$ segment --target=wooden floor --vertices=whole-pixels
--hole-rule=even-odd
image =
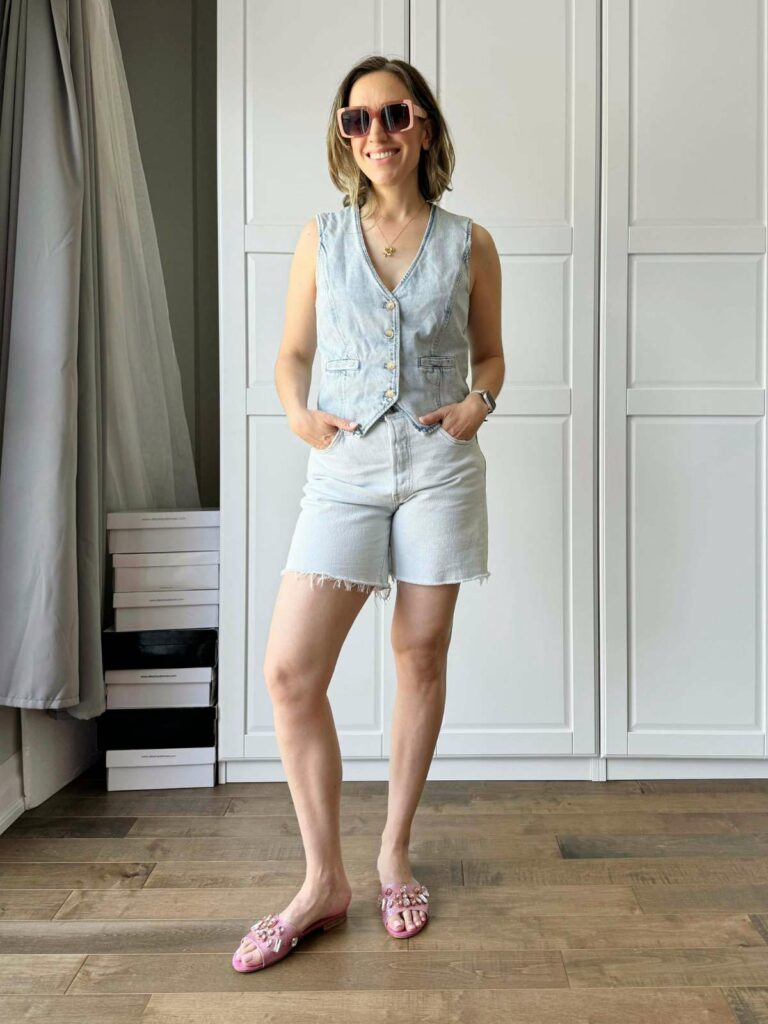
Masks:
[[[414,875],[430,888],[432,919],[414,940],[391,940],[382,929],[375,904],[378,891],[375,863],[386,806],[386,783],[344,783],[342,806],[345,864],[355,892],[347,923],[324,935],[309,937],[283,961],[264,971],[242,976],[231,968],[231,955],[250,924],[264,913],[284,907],[303,879],[302,849],[288,788],[283,784],[234,784],[202,790],[104,792],[103,770],[95,769],[13,823],[0,840],[0,1020],[65,1024],[216,1024],[420,1021],[438,1024],[764,1024],[768,1019],[768,781],[558,782],[428,782],[414,826],[411,848]]]

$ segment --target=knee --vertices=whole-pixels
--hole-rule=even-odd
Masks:
[[[409,640],[393,640],[393,651],[400,670],[407,676],[422,683],[439,682],[443,681],[450,639],[450,634],[435,633],[431,635]]]
[[[278,704],[284,709],[300,709],[316,700],[321,689],[313,672],[289,658],[267,658],[262,666],[267,689],[273,703]]]

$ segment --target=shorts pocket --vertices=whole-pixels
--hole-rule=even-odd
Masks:
[[[462,445],[472,444],[476,439],[476,435],[469,439],[460,439],[453,436],[440,424],[437,433],[451,444]]]
[[[337,427],[335,434],[327,446],[320,448],[312,446],[313,450],[321,454],[326,454],[337,446],[341,436],[346,432],[342,429]]]

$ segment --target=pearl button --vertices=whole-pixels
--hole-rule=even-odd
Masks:
[[[395,302],[391,300],[389,300],[386,304],[386,308],[391,310],[391,309],[395,308]]]
[[[386,368],[390,369],[394,369],[396,364],[391,361],[386,364]]]
[[[389,398],[393,397],[395,393],[392,389],[388,389],[385,394]]]
[[[384,332],[387,337],[392,337],[394,333],[394,331],[392,328],[388,327]]]

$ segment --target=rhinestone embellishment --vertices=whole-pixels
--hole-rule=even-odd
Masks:
[[[282,941],[283,925],[279,923],[277,916],[272,911],[261,918],[250,927],[258,939],[267,944],[273,941],[273,948],[276,953],[279,949]]]
[[[429,894],[427,887],[417,883],[410,887],[404,882],[396,892],[389,886],[385,887],[383,896],[377,897],[377,904],[382,912],[386,909],[397,908],[391,913],[395,913],[402,909],[414,906],[419,903],[427,906]]]

